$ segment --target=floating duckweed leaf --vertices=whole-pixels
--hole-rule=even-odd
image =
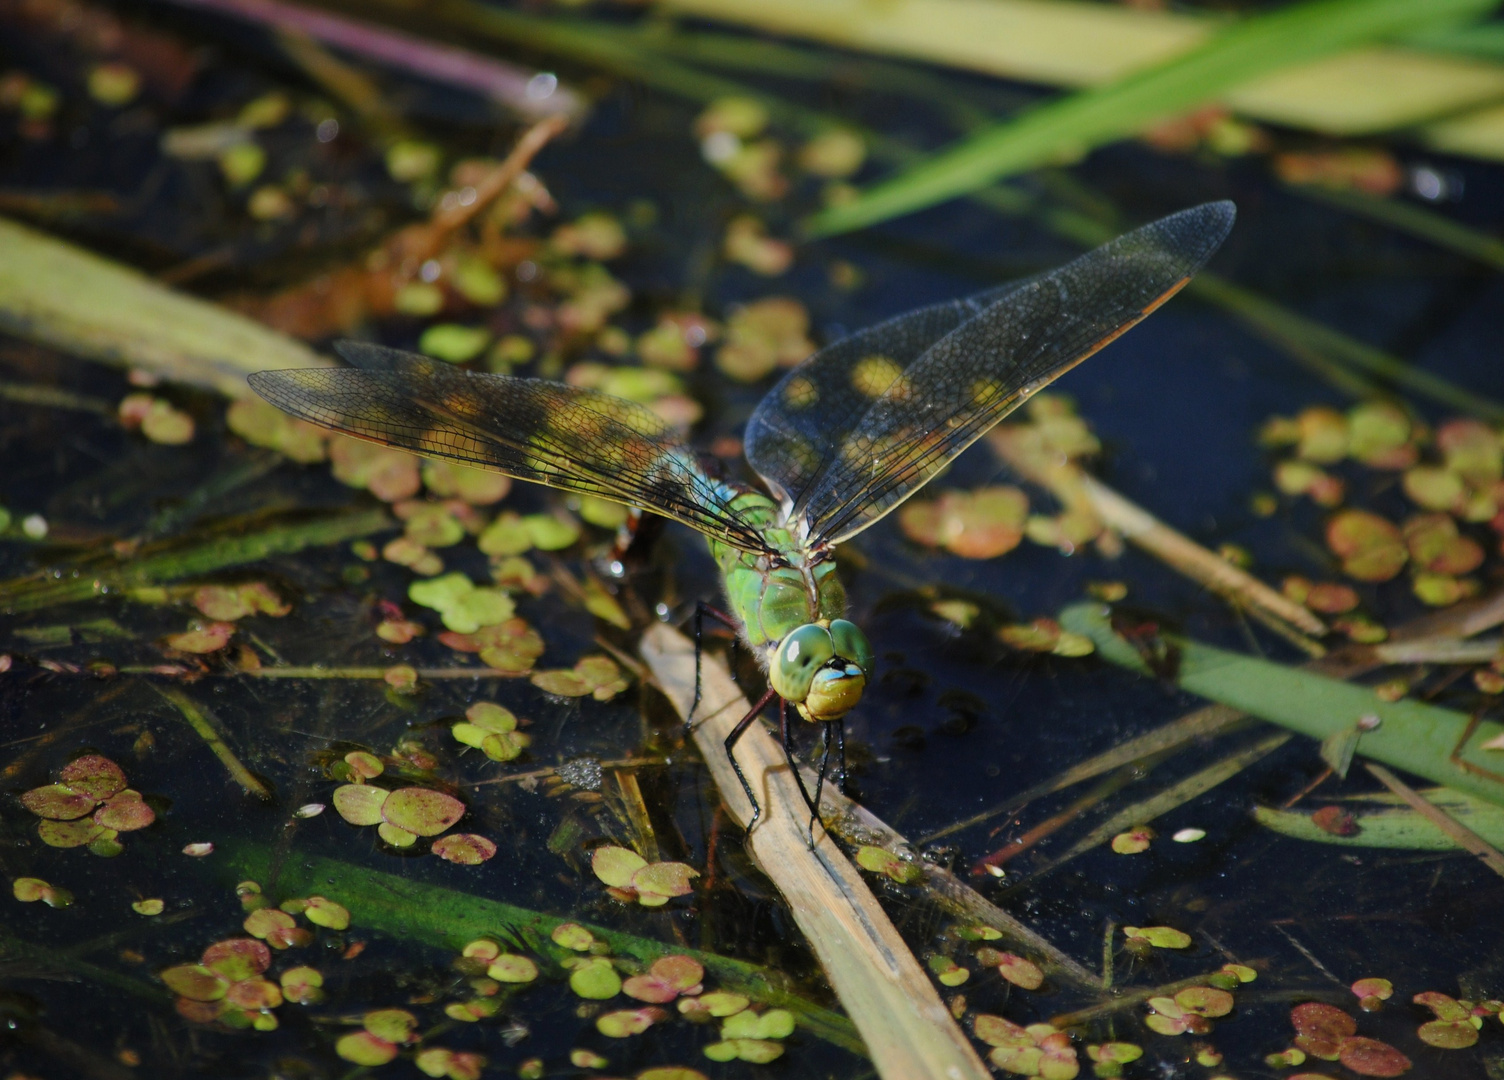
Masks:
[[[491,703],[477,703],[467,710],[468,723],[455,724],[451,729],[453,735],[461,743],[482,749],[491,759],[504,762],[515,759],[531,742],[531,737],[516,731],[517,719],[510,711]]]
[[[686,864],[674,862],[655,862],[647,865],[634,874],[629,887],[637,891],[639,904],[646,906],[660,906],[671,898],[686,895],[692,891],[691,880],[700,874]]]
[[[544,650],[544,644],[540,636],[522,618],[512,618],[494,626],[486,627],[471,635],[460,635],[449,632],[442,636],[444,643],[459,651],[478,652],[483,663],[492,668],[510,673],[528,672]]]
[[[685,956],[669,956],[657,960],[647,973],[631,977],[623,983],[623,992],[634,999],[651,1003],[665,1003],[673,1000],[682,993],[694,994],[700,986],[703,976],[703,967],[697,961]]]
[[[251,912],[243,922],[244,930],[256,938],[265,940],[275,932],[293,929],[296,924],[293,916],[283,911],[268,907]]]
[[[284,971],[279,979],[284,998],[289,1001],[300,1004],[313,1004],[322,998],[323,977],[319,971],[309,966],[297,966]]]
[[[1366,403],[1353,407],[1348,414],[1349,444],[1348,452],[1351,457],[1372,468],[1399,469],[1405,468],[1414,463],[1414,448],[1409,445],[1411,426],[1408,416],[1399,407],[1386,403]]]
[[[570,989],[578,996],[588,1000],[605,1000],[615,996],[622,989],[622,981],[609,960],[602,957],[567,959],[564,966],[573,967],[569,980]]]
[[[367,751],[358,750],[347,753],[343,759],[350,769],[351,775],[356,778],[357,783],[380,776],[385,771],[385,766],[379,757]]]
[[[335,1046],[335,1051],[338,1056],[357,1065],[371,1067],[387,1064],[398,1055],[398,1046],[367,1031],[361,1031],[347,1034],[338,1039]]]
[[[851,176],[859,170],[865,158],[867,148],[860,134],[845,128],[831,128],[814,136],[800,148],[797,158],[800,168],[809,173],[830,179],[837,179]]]
[[[1420,1039],[1428,1045],[1443,1049],[1460,1049],[1472,1046],[1476,1043],[1483,1018],[1474,1015],[1471,1008],[1447,995],[1436,992],[1425,992],[1412,997],[1413,1002],[1432,1010],[1437,1018],[1421,1026],[1418,1032]]]
[[[94,821],[89,819],[64,822],[46,819],[39,823],[38,834],[43,843],[50,847],[63,848],[70,848],[88,845],[105,836],[108,830]]]
[[[1349,989],[1360,999],[1360,1006],[1366,1011],[1375,1011],[1383,1001],[1388,1000],[1393,994],[1393,986],[1389,980],[1380,978],[1366,978],[1355,981]],[[1417,998],[1417,1003],[1425,1004]]]
[[[509,493],[512,483],[511,478],[501,473],[433,459],[425,459],[420,467],[423,484],[431,494],[441,498],[455,498],[473,506],[487,506],[499,501]]]
[[[577,1048],[571,1051],[570,1056],[571,1064],[578,1068],[585,1069],[605,1069],[609,1063],[608,1059],[587,1049]]]
[[[419,460],[410,454],[350,437],[334,436],[329,440],[329,454],[333,477],[348,486],[366,489],[384,501],[393,502],[414,496],[420,490]]]
[[[646,860],[636,853],[628,849],[612,845],[607,845],[595,849],[592,853],[592,872],[606,885],[621,888],[630,887],[634,875],[648,865]]]
[[[1291,1021],[1297,1033],[1296,1046],[1308,1053],[1323,1060],[1337,1060],[1343,1042],[1356,1034],[1357,1022],[1341,1009],[1320,1002],[1306,1002],[1291,1010]]]
[[[229,407],[226,414],[227,427],[251,444],[275,450],[304,465],[325,460],[327,435],[324,430],[308,422],[295,419],[259,397],[236,400]]]
[[[1040,968],[1029,960],[1011,953],[1003,953],[997,963],[998,972],[1006,981],[1026,990],[1037,990],[1043,984],[1043,973]]]
[[[907,884],[923,878],[923,872],[921,868],[882,847],[873,845],[863,845],[858,848],[855,857],[857,864],[868,871],[884,875],[897,882]]]
[[[498,982],[514,984],[532,982],[538,978],[538,969],[534,961],[527,957],[515,954],[501,953],[488,966],[487,975]]]
[[[436,1078],[447,1077],[451,1080],[478,1080],[487,1061],[486,1056],[470,1052],[458,1052],[438,1047],[429,1047],[421,1050],[414,1056],[414,1065],[425,1075]]]
[[[279,986],[263,978],[257,977],[234,982],[227,988],[226,999],[228,1003],[246,1011],[253,1011],[274,1008],[282,1004],[282,994]]]
[[[483,553],[493,557],[518,556],[532,548],[532,539],[519,514],[509,511],[501,514],[488,525],[477,538],[477,546]]]
[[[795,1027],[793,1016],[787,1010],[775,1008],[759,1013],[748,1010],[739,1011],[726,1019],[722,1025],[721,1034],[722,1039],[748,1038],[753,1039],[783,1039],[792,1034]]]
[[[1324,614],[1342,614],[1352,610],[1359,605],[1359,595],[1349,586],[1338,584],[1323,583],[1311,586],[1303,601],[1311,610]]]
[[[1438,607],[1447,606],[1477,594],[1480,588],[1477,582],[1471,579],[1460,579],[1444,574],[1426,573],[1417,573],[1412,583],[1412,591],[1416,597],[1429,606]]]
[[[460,1022],[471,1023],[493,1016],[500,1010],[501,1003],[495,999],[475,998],[465,1002],[453,1002],[445,1007],[445,1013],[449,1018]]]
[[[415,692],[418,681],[417,670],[410,665],[400,664],[386,669],[382,677],[384,682],[397,693],[410,693]]]
[[[491,586],[477,586],[461,572],[453,572],[424,581],[415,581],[409,587],[408,596],[415,603],[438,611],[447,629],[463,634],[473,634],[482,627],[504,622],[513,616],[516,606],[505,592]]]
[[[463,363],[476,357],[490,344],[492,336],[490,330],[483,326],[468,326],[452,323],[437,323],[426,328],[419,338],[418,349],[425,354],[450,363]]]
[[[624,1038],[641,1033],[653,1025],[668,1018],[668,1014],[663,1010],[652,1006],[634,1010],[619,1010],[603,1014],[597,1018],[596,1027],[601,1034],[613,1038]]]
[[[727,1017],[740,1012],[748,1007],[751,1001],[744,996],[724,991],[714,991],[695,997],[680,998],[677,1006],[681,1014],[692,1020]]]
[[[403,619],[399,620],[387,619],[379,623],[375,632],[379,638],[392,644],[405,644],[424,633],[424,628],[418,623]]]
[[[794,366],[815,350],[808,337],[809,313],[799,301],[786,297],[769,297],[735,309],[727,320],[724,344],[717,351],[716,363],[720,370],[737,381],[754,382],[764,377],[780,366]]]
[[[570,547],[579,539],[581,532],[578,523],[561,512],[556,514],[538,514],[528,515],[522,518],[522,526],[526,531],[533,547],[543,551],[557,551]]]
[[[477,865],[494,857],[497,852],[497,847],[491,840],[477,834],[462,833],[443,837],[434,842],[431,849],[434,854],[448,861],[463,865]]]
[[[362,784],[346,784],[335,789],[332,800],[336,810],[342,818],[351,824],[365,826],[382,823],[382,808],[391,793],[384,789]]]
[[[977,924],[979,925],[962,926],[957,928],[956,933],[962,940],[971,941],[985,941],[998,940],[1003,936],[1001,932],[992,926]]]
[[[557,669],[533,672],[529,681],[546,692],[563,697],[580,697],[590,693],[598,701],[607,701],[631,685],[616,662],[606,656],[587,656],[578,661],[572,670]]]
[[[1125,1064],[1139,1059],[1143,1054],[1142,1048],[1136,1044],[1125,1042],[1111,1042],[1086,1046],[1088,1056],[1093,1062],[1117,1064]]]
[[[1332,464],[1339,461],[1347,455],[1349,448],[1349,431],[1346,417],[1332,409],[1318,406],[1305,409],[1295,418],[1298,435],[1297,454],[1302,459],[1319,464]]]
[[[702,1050],[706,1057],[718,1062],[726,1062],[740,1060],[756,1064],[765,1064],[777,1059],[784,1051],[783,1046],[776,1042],[752,1039],[739,1038],[725,1040],[707,1045]]]
[[[90,853],[99,857],[108,858],[116,857],[123,852],[124,848],[118,841],[117,836],[114,830],[104,829],[100,835],[91,840],[87,846]]]
[[[403,848],[412,846],[416,843],[417,835],[407,830],[382,820],[378,827],[378,835],[385,842],[394,847]]]
[[[164,445],[183,445],[191,442],[194,434],[194,423],[191,416],[175,408],[168,402],[147,393],[131,393],[121,400],[118,407],[118,415],[123,427],[130,429],[138,428],[150,441]]]
[[[12,890],[14,898],[22,902],[33,902],[46,899],[47,895],[53,892],[53,887],[43,879],[27,877],[14,879]]]
[[[1459,575],[1471,572],[1482,563],[1484,556],[1481,546],[1471,539],[1460,535],[1455,520],[1448,514],[1426,514],[1413,516],[1404,523],[1402,529],[1411,558],[1419,569],[1440,574]]]
[[[107,800],[127,787],[126,777],[118,765],[111,760],[100,755],[85,755],[73,760],[60,771],[59,778],[60,783],[99,801]]]
[[[202,964],[172,966],[159,973],[159,977],[173,992],[192,1001],[207,1002],[218,1001],[225,996],[229,985],[226,980]]]
[[[182,853],[190,857],[205,857],[213,853],[215,845],[211,842],[190,842],[181,849]]]
[[[1345,510],[1334,516],[1327,524],[1327,542],[1329,547],[1343,562],[1344,571],[1351,577],[1365,581],[1384,581],[1396,575],[1409,557],[1400,530],[1391,523],[1375,514],[1359,510]]]
[[[291,605],[287,604],[264,582],[253,582],[235,586],[202,586],[194,592],[193,605],[204,615],[213,620],[232,621],[257,613],[278,617],[286,616],[291,610]]]
[[[638,1074],[635,1080],[708,1080],[704,1075],[696,1070],[685,1067],[672,1066],[651,1068],[643,1071]]]
[[[1469,484],[1475,487],[1483,487],[1498,481],[1504,474],[1504,445],[1495,431],[1480,421],[1467,419],[1456,419],[1441,425],[1436,432],[1436,443],[1444,456],[1447,468],[1458,474]]]
[[[1144,928],[1134,927],[1124,927],[1124,933],[1130,939],[1138,939],[1146,941],[1154,947],[1178,949],[1189,947],[1191,940],[1190,936],[1179,930],[1162,926]]]
[[[1224,1016],[1231,1012],[1235,1002],[1232,995],[1223,990],[1205,986],[1196,986],[1181,990],[1174,995],[1175,1002],[1186,1012],[1208,1018]]]
[[[501,955],[502,950],[496,942],[490,939],[482,938],[467,943],[462,950],[463,957],[481,960],[488,963]]]
[[[1169,1036],[1176,1036],[1190,1031],[1203,1034],[1210,1026],[1204,1019],[1180,1007],[1172,997],[1156,996],[1148,999],[1146,1003],[1151,1011],[1144,1019],[1145,1026],[1159,1034]]]
[[[1397,1049],[1384,1042],[1366,1037],[1356,1036],[1343,1040],[1338,1060],[1343,1066],[1363,1076],[1380,1077],[1393,1077],[1400,1076],[1411,1068],[1412,1062]]]
[[[419,836],[436,836],[444,832],[464,815],[465,805],[450,795],[427,788],[406,787],[392,791],[381,807],[381,814],[386,823]]]
[[[579,952],[584,952],[589,950],[595,941],[593,934],[584,927],[572,922],[564,922],[555,926],[550,935],[552,941],[564,948]]]
[[[155,813],[143,800],[140,792],[126,788],[107,800],[94,814],[93,821],[104,828],[122,832],[139,830],[155,822]]]
[[[308,898],[306,907],[303,912],[305,918],[316,925],[335,930],[343,930],[348,928],[350,920],[350,913],[345,907],[322,896],[313,896]]]
[[[978,1038],[994,1048],[988,1059],[1000,1068],[1019,1075],[1044,1077],[1048,1080],[1069,1080],[1077,1075],[1079,1067],[1067,1033],[1058,1031],[1049,1024],[1035,1024],[1025,1028],[999,1017],[978,1013],[974,1018],[974,1030]]]
[[[1402,484],[1405,494],[1416,504],[1426,509],[1440,511],[1459,510],[1467,494],[1465,483],[1458,474],[1445,468],[1432,466],[1415,466],[1404,473]]]
[[[1341,479],[1308,462],[1294,460],[1280,461],[1276,466],[1273,475],[1274,486],[1282,493],[1289,496],[1307,495],[1320,506],[1333,507],[1340,505],[1345,494],[1345,485]]]
[[[1257,971],[1249,966],[1229,963],[1223,965],[1221,971],[1235,978],[1238,983],[1249,983],[1257,979]]]
[[[941,955],[933,955],[928,958],[927,963],[931,971],[942,985],[953,987],[961,985],[968,981],[970,976],[969,970],[956,964],[951,958]]]
[[[98,802],[95,798],[64,783],[58,783],[32,789],[22,794],[20,800],[23,806],[37,816],[53,821],[69,821],[81,818],[93,811]]]
[[[1148,849],[1155,835],[1155,831],[1146,826],[1140,826],[1128,831],[1118,834],[1112,838],[1111,849],[1117,854],[1133,854],[1140,853]]]
[[[404,536],[412,542],[425,548],[439,548],[453,546],[465,537],[465,527],[447,504],[408,500],[397,504],[394,509],[399,519],[404,520]]]
[[[161,913],[166,907],[162,899],[150,898],[134,902],[130,905],[134,911],[144,916],[155,916]]]
[[[200,959],[201,964],[232,982],[260,975],[271,965],[271,953],[264,943],[248,938],[232,938],[215,942],[206,948]]]
[[[366,1012],[362,1018],[362,1023],[367,1032],[391,1043],[402,1044],[413,1040],[418,1021],[414,1014],[402,1009],[391,1008]]]
[[[1195,827],[1188,827],[1176,831],[1171,838],[1173,842],[1185,844],[1198,842],[1204,839],[1206,835],[1205,830]]]
[[[1020,489],[1009,486],[991,486],[971,492],[949,491],[934,502],[911,500],[900,510],[900,526],[911,539],[932,547],[944,547],[963,558],[985,559],[1001,556],[1019,545],[1028,515],[1028,498]]]

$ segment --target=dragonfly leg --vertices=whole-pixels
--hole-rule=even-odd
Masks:
[[[809,844],[812,850],[814,845],[813,832],[815,823],[819,818],[818,803],[819,793],[829,755],[830,741],[829,724],[825,730],[825,750],[820,769],[815,796],[812,798],[804,782],[796,760],[792,743],[792,734],[788,721],[787,702],[782,702],[780,712],[780,729],[782,742],[786,758],[802,797],[811,813],[809,825]]]
[[[844,723],[838,720],[824,724],[822,755],[817,775],[817,781],[812,808],[812,816],[809,825],[809,844],[812,849],[814,845],[813,829],[818,815],[819,802],[827,773],[832,743],[833,727],[840,725],[841,743],[844,744]],[[844,783],[844,764],[841,769]]]
[[[847,768],[845,738],[845,724],[844,717],[834,722],[837,726],[836,732],[839,758],[838,788],[842,795],[847,794]]]
[[[760,805],[734,754],[734,746],[776,693],[770,688],[735,726],[724,742],[725,750],[729,761],[752,807],[752,814],[746,827],[749,834],[762,815]]]
[[[694,725],[694,716],[702,697],[702,634],[704,617],[708,614],[723,623],[734,631],[738,631],[738,625],[730,615],[702,601],[697,601],[694,620],[695,664],[695,687],[691,705],[685,720],[685,728],[687,732],[692,732]]]

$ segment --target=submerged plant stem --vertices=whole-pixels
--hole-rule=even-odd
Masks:
[[[247,793],[268,801],[273,797],[271,791],[247,769],[220,735],[213,720],[183,691],[175,687],[163,687],[154,685],[153,689],[162,697],[176,707],[183,718],[200,736],[219,760],[224,764],[232,779]]]

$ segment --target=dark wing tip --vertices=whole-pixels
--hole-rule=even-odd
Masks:
[[[1146,226],[1161,238],[1161,242],[1189,261],[1194,269],[1199,269],[1216,251],[1229,235],[1236,218],[1236,205],[1230,200],[1220,200],[1202,204],[1170,215]]]

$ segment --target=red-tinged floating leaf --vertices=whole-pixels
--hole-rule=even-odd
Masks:
[[[1460,534],[1455,520],[1449,514],[1424,514],[1411,517],[1403,524],[1403,533],[1412,562],[1421,570],[1432,573],[1454,576],[1470,573],[1483,563],[1484,550],[1473,540]]]
[[[462,956],[466,958],[474,958],[488,963],[501,955],[502,951],[500,946],[493,940],[486,938],[481,938],[469,942],[462,948]]]
[[[276,931],[290,929],[296,925],[293,916],[277,909],[268,907],[252,911],[243,922],[243,929],[253,937],[264,940]]]
[[[264,978],[257,977],[230,984],[226,994],[226,999],[229,1003],[247,1011],[256,1011],[273,1008],[282,1004],[283,996],[279,986]]]
[[[1148,849],[1155,835],[1154,831],[1147,827],[1139,827],[1129,831],[1118,834],[1111,840],[1111,849],[1118,854],[1135,854],[1140,853]]]
[[[729,1017],[747,1008],[750,1004],[749,999],[741,995],[723,991],[715,991],[695,997],[685,997],[680,999],[677,1006],[681,1014],[692,1020]]]
[[[139,830],[152,824],[155,819],[154,811],[143,800],[139,792],[131,789],[125,789],[112,797],[95,812],[93,821],[102,827],[122,832]]]
[[[607,1000],[621,991],[622,981],[609,960],[601,957],[566,960],[566,966],[574,964],[569,980],[570,989],[578,996],[588,1000]]]
[[[703,981],[704,969],[702,964],[690,957],[682,955],[670,955],[654,962],[650,970],[652,975],[667,982],[681,992],[692,993]]]
[[[432,850],[434,854],[448,861],[463,865],[477,865],[494,857],[497,852],[497,847],[492,841],[480,835],[466,833],[443,837],[433,843]]]
[[[334,791],[332,800],[336,810],[343,819],[352,824],[363,826],[379,824],[382,820],[382,808],[391,793],[383,789],[363,784],[350,784],[341,786]]]
[[[1430,1009],[1438,1020],[1447,1021],[1467,1020],[1471,1015],[1471,1010],[1450,996],[1439,992],[1424,992],[1415,995],[1412,999],[1414,1003]]]
[[[634,874],[648,865],[645,859],[631,850],[613,845],[608,845],[596,848],[592,854],[592,872],[606,885],[618,888],[630,888]]]
[[[993,1047],[1019,1046],[1030,1046],[1034,1044],[1026,1029],[1004,1018],[989,1014],[976,1014],[973,1019],[973,1028],[976,1038]]]
[[[1343,614],[1356,608],[1359,603],[1359,596],[1351,587],[1339,584],[1322,583],[1314,585],[1308,591],[1304,602],[1311,610],[1324,614]]]
[[[921,868],[880,846],[874,845],[861,845],[857,851],[854,859],[861,868],[880,874],[902,884],[913,883],[924,876]]]
[[[1379,1040],[1356,1036],[1343,1040],[1338,1057],[1342,1065],[1362,1076],[1379,1077],[1398,1077],[1411,1068],[1412,1062],[1397,1049]]]
[[[174,1002],[175,1011],[184,1019],[191,1023],[208,1024],[216,1022],[221,1016],[221,1002],[203,1002],[195,1001],[185,997],[177,997]],[[234,1015],[244,1015],[236,1010]]]
[[[650,1068],[639,1073],[634,1080],[707,1080],[704,1074],[687,1067],[672,1066]]]
[[[211,842],[190,842],[181,849],[183,854],[192,857],[205,857],[213,853],[215,845]]]
[[[1102,1044],[1087,1046],[1088,1057],[1094,1062],[1125,1064],[1139,1059],[1143,1054],[1142,1048],[1136,1044],[1125,1042],[1111,1042]]]
[[[593,934],[583,926],[570,922],[557,924],[551,933],[551,939],[557,944],[572,951],[583,952],[588,951],[595,940]]]
[[[393,847],[404,848],[413,846],[417,840],[417,835],[384,821],[378,827],[378,834],[382,840]]]
[[[1344,510],[1333,516],[1327,526],[1327,542],[1330,549],[1343,560],[1345,573],[1362,581],[1385,581],[1398,573],[1409,557],[1399,529],[1387,520],[1370,512],[1358,510]]]
[[[1180,949],[1189,947],[1191,940],[1190,936],[1174,928],[1159,926],[1161,927],[1124,927],[1124,934],[1130,939],[1144,940],[1156,948]]]
[[[675,862],[655,862],[647,865],[633,875],[630,886],[641,894],[662,897],[675,897],[689,894],[692,890],[691,879],[699,876],[698,872],[686,864]]]
[[[307,966],[298,966],[284,971],[279,979],[283,995],[289,1001],[300,1004],[309,1004],[317,1002],[322,996],[323,977],[317,969]]]
[[[1323,1003],[1304,1003],[1292,1009],[1291,1020],[1297,1032],[1296,1045],[1308,1053],[1323,1060],[1337,1060],[1345,1041],[1356,1034],[1356,1020],[1340,1009]]]
[[[1361,999],[1375,998],[1381,1001],[1389,999],[1393,993],[1393,985],[1389,980],[1381,978],[1365,978],[1355,981],[1350,988],[1353,994]],[[1421,995],[1417,995],[1416,1002],[1423,1004],[1419,999]]]
[[[1231,1012],[1234,1005],[1233,996],[1225,991],[1205,986],[1196,986],[1179,991],[1173,996],[1176,1003],[1183,1011],[1203,1017],[1212,1018],[1224,1016]]]
[[[57,783],[28,790],[19,797],[22,805],[35,815],[51,821],[71,821],[84,817],[95,809],[97,802],[95,798],[64,783]]]
[[[219,651],[225,647],[235,632],[234,624],[226,622],[209,622],[192,626],[185,632],[166,636],[163,640],[167,647],[182,652],[197,654],[205,654]]]
[[[149,898],[131,903],[132,909],[139,914],[149,917],[159,915],[165,908],[165,902],[158,898]]]
[[[366,1030],[377,1037],[393,1043],[402,1044],[413,1040],[418,1021],[412,1013],[402,1009],[391,1008],[371,1011],[363,1014],[362,1023]]]
[[[1456,419],[1442,424],[1436,431],[1436,444],[1445,457],[1447,468],[1457,473],[1470,484],[1480,487],[1496,482],[1504,473],[1504,445],[1495,431],[1480,421],[1468,419]]]
[[[1350,811],[1338,806],[1326,806],[1315,811],[1311,816],[1313,823],[1323,831],[1336,836],[1352,836],[1360,833],[1360,827],[1356,818]]]
[[[672,1001],[679,995],[679,991],[667,982],[652,975],[644,974],[630,977],[623,982],[622,992],[633,999],[649,1003],[660,1004]]]
[[[105,800],[125,789],[127,782],[124,773],[116,763],[102,755],[86,755],[75,759],[62,769],[59,778],[61,783],[99,801]]]
[[[58,848],[72,848],[90,844],[108,835],[108,830],[90,819],[65,821],[44,820],[39,822],[38,829],[39,838],[48,846]]]
[[[343,906],[322,896],[313,896],[308,898],[303,914],[308,920],[316,925],[337,931],[347,929],[350,923],[350,912]]]
[[[534,961],[527,957],[514,954],[504,953],[497,956],[487,967],[487,976],[499,982],[515,984],[533,982],[538,976],[538,970]]]
[[[343,759],[349,767],[351,775],[362,781],[372,779],[384,773],[385,766],[379,757],[367,751],[358,750],[347,753]]]
[[[266,942],[270,947],[280,951],[290,948],[300,948],[310,946],[315,939],[311,931],[302,927],[293,926],[276,928],[267,933]]]
[[[1043,984],[1043,973],[1037,965],[1026,959],[1011,953],[1003,953],[998,961],[997,967],[1000,975],[1007,981],[1026,990],[1036,990]]]
[[[158,975],[173,992],[192,1001],[213,1002],[225,997],[229,984],[227,980],[203,965],[179,965],[162,971]]]
[[[648,1007],[634,1010],[619,1010],[603,1014],[597,1019],[596,1027],[602,1034],[612,1038],[623,1038],[642,1033],[654,1024],[667,1019],[669,1014],[660,1008]]]
[[[341,1037],[336,1043],[335,1049],[338,1056],[357,1065],[372,1067],[382,1065],[394,1059],[398,1053],[398,1046],[367,1031],[348,1033]]]
[[[465,805],[450,795],[429,788],[405,787],[392,792],[382,804],[381,815],[387,823],[419,836],[436,836],[444,832],[464,815]]]
[[[200,963],[232,982],[260,975],[270,966],[271,956],[268,947],[261,942],[248,938],[231,938],[214,943],[207,947],[201,957]]]
[[[1442,1049],[1462,1049],[1474,1045],[1479,1037],[1479,1032],[1470,1020],[1454,1021],[1434,1020],[1421,1025],[1418,1031],[1418,1036],[1425,1044]]]

